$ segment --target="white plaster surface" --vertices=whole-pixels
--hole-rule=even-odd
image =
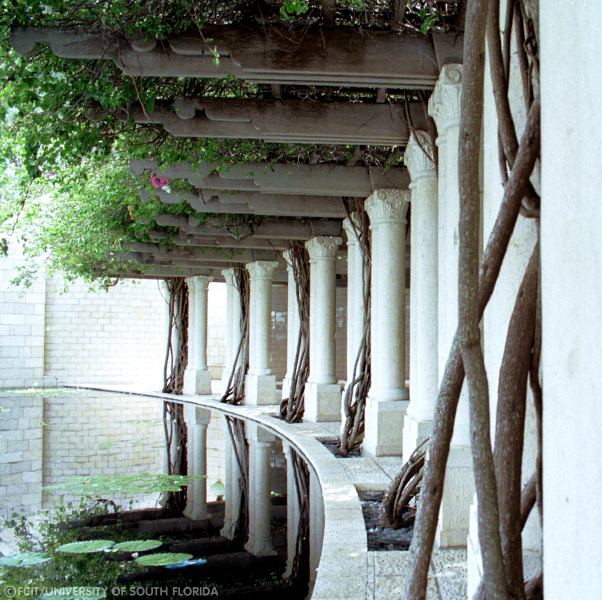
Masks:
[[[600,378],[602,358],[602,210],[600,206],[602,130],[600,103],[602,96],[602,73],[599,60],[602,55],[602,12],[596,0],[568,3],[540,0],[542,124],[542,214],[541,218],[542,258],[544,429],[544,551],[545,595],[547,600],[575,599],[592,600],[602,598],[602,511],[599,504],[602,491],[602,384]]]

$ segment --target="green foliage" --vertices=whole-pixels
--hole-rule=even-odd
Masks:
[[[163,542],[156,540],[128,540],[114,545],[111,549],[115,551],[132,553],[153,550],[161,546]]]
[[[52,559],[52,557],[46,553],[42,552],[22,552],[16,554],[0,557],[0,567],[19,567],[24,568],[33,567],[45,563]]]
[[[143,566],[165,566],[174,565],[188,561],[193,558],[193,555],[186,553],[157,553],[141,556],[135,559],[136,564]]]
[[[56,548],[57,552],[68,554],[88,554],[92,553],[103,552],[111,548],[115,543],[111,540],[89,540],[87,541],[83,541],[73,542],[61,545]]]

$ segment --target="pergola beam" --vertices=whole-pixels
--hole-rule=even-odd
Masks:
[[[179,191],[169,192],[160,189],[152,191],[142,189],[140,193],[141,199],[146,202],[153,196],[157,197],[164,205],[177,204],[185,202],[198,213],[223,214],[251,214],[267,216],[286,217],[345,218],[346,214],[345,207],[342,199],[333,197],[263,194],[255,192],[229,192],[222,190],[198,190],[194,192]]]
[[[48,45],[57,56],[73,59],[111,60],[127,74],[134,76],[216,78],[229,75],[242,80],[266,84],[314,85],[409,89],[432,89],[443,65],[450,62],[462,62],[462,37],[452,33],[426,35],[385,31],[367,31],[363,33],[352,27],[322,28],[315,26],[296,31],[276,25],[266,28],[254,25],[204,26],[202,34],[182,34],[163,40],[149,40],[141,36],[129,40],[102,32],[85,32],[55,28],[14,28],[11,37],[12,45],[19,54],[32,56],[40,45]]]
[[[428,125],[422,106],[415,102],[408,105],[411,124],[407,122],[405,107],[400,104],[380,104],[337,102],[313,102],[298,100],[187,98],[178,98],[174,103],[174,109],[165,104],[158,104],[153,111],[146,111],[136,104],[128,112],[127,117],[141,124],[161,124],[167,132],[177,137],[208,138],[256,139],[277,143],[385,145],[407,145],[412,126],[416,129],[426,129]]]
[[[193,235],[205,235],[213,237],[222,237],[234,239],[241,239],[252,235],[257,238],[287,240],[306,240],[316,236],[339,236],[342,230],[341,220],[314,220],[303,223],[298,221],[260,223],[252,225],[245,224],[237,225],[212,224],[208,223],[200,224],[197,218],[179,215],[161,214],[154,219],[157,225],[163,226],[178,227],[185,233]]]
[[[263,194],[307,195],[366,198],[376,189],[408,189],[409,177],[406,169],[397,167],[386,170],[378,167],[348,166],[327,164],[305,165],[278,163],[251,163],[225,167],[216,163],[202,163],[197,164],[181,162],[162,167],[153,160],[130,160],[130,167],[133,175],[142,175],[146,170],[169,179],[186,179],[194,188],[213,190],[225,190],[245,192],[259,192]]]

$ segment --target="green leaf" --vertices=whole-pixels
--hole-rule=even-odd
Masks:
[[[193,555],[185,553],[157,553],[143,556],[136,558],[135,561],[138,565],[145,566],[167,566],[187,561],[193,558]]]
[[[74,542],[62,545],[57,548],[57,552],[72,554],[86,554],[90,553],[101,552],[110,548],[114,545],[114,542],[110,540],[104,540],[94,540]]]
[[[21,553],[0,557],[0,566],[13,567],[33,567],[50,561],[52,557],[46,553],[40,552],[23,552]]]
[[[157,540],[134,540],[130,541],[127,541],[116,544],[111,548],[113,551],[130,552],[132,553],[137,552],[142,552],[156,549],[157,548],[162,545],[162,542]]]

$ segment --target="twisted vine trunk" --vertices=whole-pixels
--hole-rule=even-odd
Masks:
[[[304,413],[305,386],[309,376],[309,329],[310,317],[309,313],[310,299],[310,266],[308,252],[302,242],[290,242],[289,247],[289,253],[295,284],[299,323],[299,329],[294,364],[291,376],[291,381],[288,395],[280,404],[280,416],[288,422],[295,423],[301,421]]]
[[[356,223],[349,212],[349,220],[358,241],[362,257],[362,290],[365,318],[362,336],[355,360],[351,380],[346,387],[343,399],[343,408],[345,416],[340,441],[340,453],[345,455],[362,444],[364,433],[365,403],[369,392],[371,380],[371,348],[370,344],[371,306],[370,284],[371,279],[370,234],[369,218],[362,203],[357,202],[355,207]]]
[[[427,462],[411,547],[411,566],[405,596],[411,600],[423,600],[426,596],[426,586],[443,490],[443,483],[457,406],[464,378],[464,366],[462,362],[457,332],[445,367],[435,409],[433,431],[429,446],[429,458]],[[494,289],[521,207],[521,202],[529,184],[529,178],[539,154],[540,138],[540,105],[537,97],[530,107],[526,126],[517,153],[515,163],[505,187],[502,202],[482,259],[479,274],[479,320],[482,315]]]
[[[234,533],[233,538],[241,543],[247,540],[249,528],[249,513],[248,509],[249,487],[249,452],[248,445],[245,434],[245,426],[244,421],[230,416],[226,416],[229,437],[234,451],[240,474],[240,502],[237,521],[234,527]]]
[[[187,365],[188,327],[188,288],[185,278],[172,278],[165,281],[168,297],[166,301],[168,305],[168,326],[163,375],[164,382],[163,393],[182,394],[183,389],[184,373]],[[172,475],[186,474],[187,443],[186,430],[182,404],[166,401],[163,405],[163,420],[167,459],[167,474]],[[165,507],[179,513],[183,512],[186,502],[186,487],[179,492],[172,492],[165,494],[161,501]]]
[[[238,404],[244,399],[245,380],[249,365],[249,358],[248,354],[249,346],[249,296],[250,290],[249,275],[244,267],[237,267],[234,272],[234,279],[235,287],[239,295],[239,300],[241,308],[240,334],[240,340],[229,377],[221,402],[233,404]]]

